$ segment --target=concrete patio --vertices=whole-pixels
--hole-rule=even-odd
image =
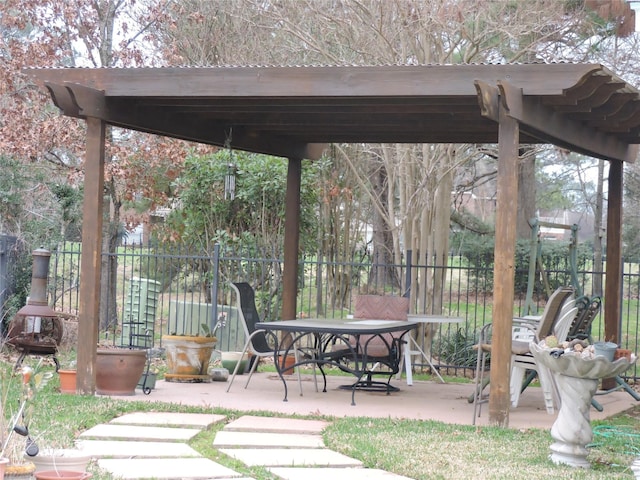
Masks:
[[[351,405],[351,392],[338,388],[351,381],[352,377],[328,376],[327,393],[315,391],[312,374],[302,374],[303,395],[300,396],[296,375],[286,376],[288,388],[288,401],[284,403],[284,387],[276,373],[260,372],[253,376],[247,390],[245,386],[247,375],[238,376],[230,391],[226,392],[228,382],[194,383],[180,383],[158,380],[156,387],[148,396],[137,390],[135,396],[117,397],[124,400],[160,402],[199,406],[210,408],[218,407],[246,412],[267,411],[285,414],[307,415],[409,418],[424,420],[435,420],[453,424],[472,425],[473,405],[467,401],[473,390],[473,384],[442,383],[430,381],[414,381],[413,386],[407,386],[404,379],[391,381],[393,385],[400,387],[400,391],[391,394],[357,391],[355,395],[356,405]],[[540,387],[531,386],[521,395],[519,406],[510,410],[509,423],[510,428],[550,428],[558,414],[551,415],[546,412]],[[591,407],[591,420],[602,419],[624,411],[638,404],[627,392],[615,392],[595,397],[604,408],[602,413]],[[482,407],[482,414],[475,424],[488,425],[489,410],[486,402]],[[321,390],[321,376],[319,382]]]

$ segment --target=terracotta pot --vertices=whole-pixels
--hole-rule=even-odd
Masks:
[[[4,478],[6,468],[9,462],[9,459],[7,458],[0,458],[0,480],[3,480]]]
[[[293,355],[287,355],[284,360],[284,368],[282,373],[286,375],[294,374],[294,370],[292,366],[295,364],[295,356]]]
[[[614,355],[614,361],[620,358],[624,358],[631,362],[631,357],[632,353],[631,350],[627,349],[620,349],[620,348],[615,350]]]
[[[163,335],[161,339],[166,350],[168,372],[165,375],[165,381],[206,381],[210,380],[208,373],[209,363],[217,341],[216,337],[193,336],[181,335]]]
[[[60,386],[60,392],[65,393],[76,394],[76,370],[64,370],[60,369],[58,372],[59,376]]]
[[[92,474],[90,473],[73,471],[57,470],[51,470],[49,471],[36,472],[35,475],[36,480],[54,480],[58,479],[77,480],[83,480],[91,478]]]
[[[96,365],[96,393],[100,395],[119,395],[126,396],[135,395],[135,390],[138,382],[146,366],[146,350],[137,350],[114,348],[100,348],[97,350]]]

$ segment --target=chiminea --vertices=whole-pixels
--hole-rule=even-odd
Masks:
[[[31,291],[26,305],[19,310],[10,324],[7,341],[15,347],[21,354],[16,363],[17,369],[27,354],[41,355],[53,355],[53,359],[56,365],[56,372],[59,367],[58,361],[55,355],[63,334],[63,325],[58,313],[49,306],[47,300],[47,289],[49,264],[51,253],[47,250],[41,248],[32,251],[33,259]]]
[[[47,292],[49,265],[51,253],[47,249],[39,248],[32,252],[33,259],[31,289],[30,294],[27,300],[27,304],[18,311],[17,315],[28,317],[56,317],[57,313],[49,307],[47,300]]]

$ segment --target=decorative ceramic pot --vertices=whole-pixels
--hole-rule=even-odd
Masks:
[[[60,384],[60,392],[63,393],[76,394],[76,378],[77,370],[67,370],[59,369],[58,372]]]
[[[168,372],[165,375],[165,381],[178,381],[195,382],[210,381],[210,377],[208,374],[208,366],[217,341],[216,337],[179,335],[163,335],[161,340],[166,350]]]
[[[146,362],[146,351],[120,348],[100,348],[97,350],[96,365],[96,393],[100,395],[120,395],[124,396],[135,395],[135,390],[138,382],[145,368]]]

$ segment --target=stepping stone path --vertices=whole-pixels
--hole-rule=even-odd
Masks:
[[[105,424],[94,427],[81,434],[77,448],[88,453],[97,460],[99,467],[122,479],[214,479],[251,480],[242,474],[201,456],[186,443],[198,433],[216,423],[225,421],[226,417],[222,415],[147,412],[123,415]],[[214,437],[213,448],[249,466],[262,466],[283,480],[391,480],[411,480],[405,477],[374,469],[364,469],[360,461],[325,448],[322,438],[322,430],[329,424],[319,421],[252,416],[247,415],[229,423]]]

